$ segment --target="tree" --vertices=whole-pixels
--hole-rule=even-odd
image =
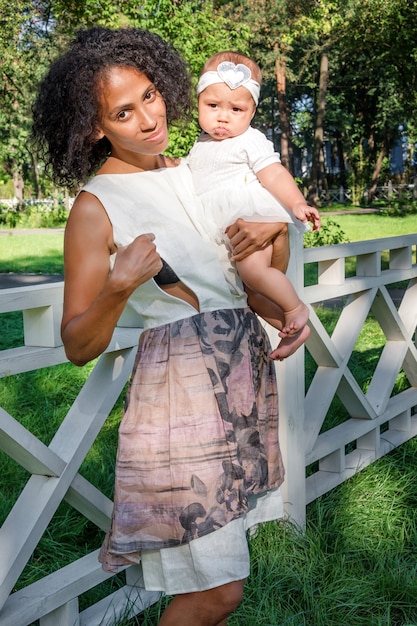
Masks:
[[[365,186],[370,186],[369,198],[378,183],[382,167],[398,134],[399,126],[416,115],[416,19],[417,3],[404,0],[334,0],[317,2],[315,10],[311,12],[309,25],[293,43],[293,62],[298,69],[297,74],[299,81],[312,86],[316,83],[317,56],[327,55],[329,59],[328,88],[323,98],[323,84],[316,91],[315,101],[316,121],[314,127],[315,142],[310,176],[309,197],[313,198],[314,186],[319,192],[323,185],[320,174],[320,153],[318,146],[325,136],[336,142],[341,184],[346,184],[345,161],[348,166],[352,185],[357,199],[361,199]],[[325,115],[322,114],[325,101]]]
[[[12,177],[14,185],[14,195],[19,202],[23,201],[24,189],[24,173],[32,164],[31,156],[27,149],[27,141],[29,133],[29,111],[28,107],[30,87],[33,83],[33,69],[27,62],[27,20],[32,7],[30,2],[21,2],[1,0],[0,47],[2,62],[0,74],[0,157],[4,171]]]
[[[345,29],[337,43],[339,64],[339,75],[343,76],[344,108],[352,114],[353,125],[351,134],[356,144],[352,153],[358,157],[350,160],[351,169],[362,186],[369,182],[371,199],[379,179],[383,162],[398,135],[400,125],[415,118],[417,82],[416,62],[417,24],[417,2],[405,0],[350,0],[348,12],[349,29]]]
[[[261,67],[264,79],[264,84],[261,99],[267,96],[269,104],[274,84],[279,120],[280,150],[282,162],[291,172],[293,168],[291,136],[291,116],[290,107],[287,100],[287,84],[293,77],[289,63],[293,40],[298,27],[298,21],[303,13],[308,13],[313,4],[313,0],[306,0],[302,2],[296,2],[292,0],[251,0],[218,2],[227,16],[234,15],[251,25],[253,35],[250,48],[251,54]],[[271,130],[274,137],[276,121],[274,116],[265,115],[264,107],[260,104],[258,118],[266,117],[264,124],[266,128]]]
[[[327,52],[324,50],[321,56],[317,105],[316,121],[314,133],[313,155],[308,188],[308,200],[316,205],[320,202],[319,189],[327,189],[324,158],[324,123],[326,98],[328,83],[328,65],[329,61]]]
[[[131,25],[145,28],[157,33],[170,42],[188,63],[196,84],[201,70],[206,60],[215,53],[227,49],[238,49],[244,52],[248,53],[248,42],[251,37],[250,28],[243,22],[226,16],[216,9],[212,1],[204,0],[146,0],[139,5],[131,0],[123,0],[120,5],[124,16]],[[190,126],[186,131],[173,128],[170,133],[170,153],[179,156],[187,154],[199,133],[197,118],[197,102],[194,118]]]
[[[405,0],[317,0],[311,3],[292,0],[246,0],[241,2],[219,2],[226,12],[236,12],[250,23],[256,36],[252,40],[251,53],[261,64],[266,80],[262,95],[266,97],[259,107],[259,112],[280,110],[281,158],[291,169],[293,134],[300,131],[297,119],[303,114],[303,134],[296,136],[295,142],[311,156],[309,198],[314,201],[327,186],[323,148],[326,142],[335,145],[334,153],[339,169],[339,184],[347,183],[346,166],[352,183],[363,189],[366,183],[376,185],[382,164],[398,134],[398,126],[416,115],[416,82],[417,2]],[[277,87],[277,107],[272,99],[270,83],[273,79]],[[305,125],[307,118],[311,121],[309,133]],[[276,121],[272,118],[272,129]]]
[[[25,184],[30,184],[32,193],[38,196],[42,193],[40,173],[41,169],[31,148],[29,139],[31,130],[31,105],[36,92],[36,87],[46,67],[62,43],[59,31],[52,36],[56,25],[50,0],[0,0],[0,52],[3,61],[0,74],[0,159],[4,172],[13,178],[15,196],[19,202],[23,201]],[[48,193],[50,188],[43,188],[44,192]]]
[[[21,199],[23,192],[22,180],[36,189],[37,172],[41,176],[39,184],[45,193],[49,190],[28,143],[30,124],[30,105],[36,91],[36,85],[45,68],[78,28],[99,24],[108,26],[133,25],[153,30],[169,40],[186,59],[196,79],[206,58],[222,49],[232,48],[248,53],[261,65],[264,79],[256,122],[274,141],[279,139],[282,161],[292,171],[297,149],[307,155],[306,162],[310,168],[310,198],[317,197],[326,189],[329,164],[325,162],[323,147],[331,143],[339,171],[337,184],[351,184],[360,196],[366,185],[372,189],[378,183],[391,147],[398,136],[400,124],[414,128],[417,108],[417,1],[404,0],[140,0],[36,0],[0,0],[0,52],[2,59],[0,74],[0,162],[15,182],[15,195]],[[175,128],[171,135],[170,153],[184,155],[199,132],[196,117],[187,133]]]

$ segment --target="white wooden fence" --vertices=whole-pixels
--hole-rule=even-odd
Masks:
[[[387,185],[378,186],[373,193],[373,202],[382,202],[390,203],[401,199],[409,201],[417,199],[417,182],[410,184],[393,184],[390,180]],[[320,199],[323,204],[339,203],[346,204],[351,204],[354,198],[354,194],[352,189],[341,187],[321,191],[319,195]],[[355,199],[367,204],[369,200],[369,189],[365,189],[360,198]]]
[[[305,392],[304,353],[300,350],[284,363],[277,364],[280,395],[281,438],[287,472],[284,488],[287,513],[299,525],[304,524],[306,504],[345,480],[370,463],[417,434],[417,353],[415,343],[417,319],[417,290],[416,235],[303,250],[298,235],[293,234],[290,276],[308,304],[323,303],[336,297],[345,300],[335,329],[330,337],[312,306],[311,334],[306,347],[318,366]],[[139,331],[135,329],[117,329],[106,353],[100,358],[50,444],[46,446],[12,416],[0,407],[0,449],[29,472],[30,477],[0,530],[0,625],[5,626],[27,626],[34,623],[45,626],[115,626],[122,615],[135,615],[158,599],[158,594],[142,590],[140,566],[125,569],[126,586],[83,611],[79,611],[78,596],[111,576],[101,570],[94,552],[18,591],[20,576],[61,501],[65,500],[103,531],[108,527],[112,502],[77,472],[125,384],[132,367]],[[24,346],[0,352],[0,376],[4,377],[65,362],[65,357],[59,336],[63,284],[0,290],[0,312],[24,311]],[[378,322],[384,337],[381,354],[366,393],[362,390],[349,367],[358,336],[370,311]],[[329,430],[323,430],[323,423],[334,396],[339,397],[350,418]],[[303,288],[304,264],[318,264],[317,284]],[[406,288],[399,307],[395,306],[387,286],[405,280]],[[404,372],[409,384],[406,390],[393,395],[392,391],[400,370]],[[345,269],[347,259],[356,261],[354,275],[347,277]],[[386,251],[389,256],[389,267],[382,266],[381,259]],[[275,331],[268,330],[275,344]],[[306,467],[311,468],[306,480]]]

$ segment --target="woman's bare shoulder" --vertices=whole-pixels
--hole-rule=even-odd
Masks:
[[[103,245],[104,241],[112,254],[115,250],[115,245],[113,239],[112,225],[105,209],[97,197],[93,194],[87,191],[81,191],[74,202],[69,215],[66,231],[66,239],[75,237],[90,242],[94,246],[99,243]]]

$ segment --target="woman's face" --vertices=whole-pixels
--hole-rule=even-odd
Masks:
[[[168,147],[168,134],[165,103],[161,95],[147,77],[133,68],[121,66],[113,66],[102,82],[101,93],[99,100],[100,110],[100,124],[98,130],[98,139],[106,136],[112,147],[112,156],[139,166],[144,165],[147,157],[158,155]]]

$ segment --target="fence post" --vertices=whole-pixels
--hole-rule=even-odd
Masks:
[[[78,598],[74,598],[74,599],[41,618],[40,617],[39,624],[41,626],[78,626],[79,622],[79,613]]]
[[[305,393],[304,370],[304,349],[300,348],[291,356],[282,362],[276,362],[279,398],[280,442],[286,473],[285,480],[282,487],[286,515],[291,521],[300,526],[305,526],[306,510],[305,464],[304,427],[304,401]],[[291,255],[287,275],[302,300],[303,294],[304,276],[303,237],[294,227],[289,226]],[[270,336],[272,345],[276,347],[276,330],[269,327],[267,329]]]

